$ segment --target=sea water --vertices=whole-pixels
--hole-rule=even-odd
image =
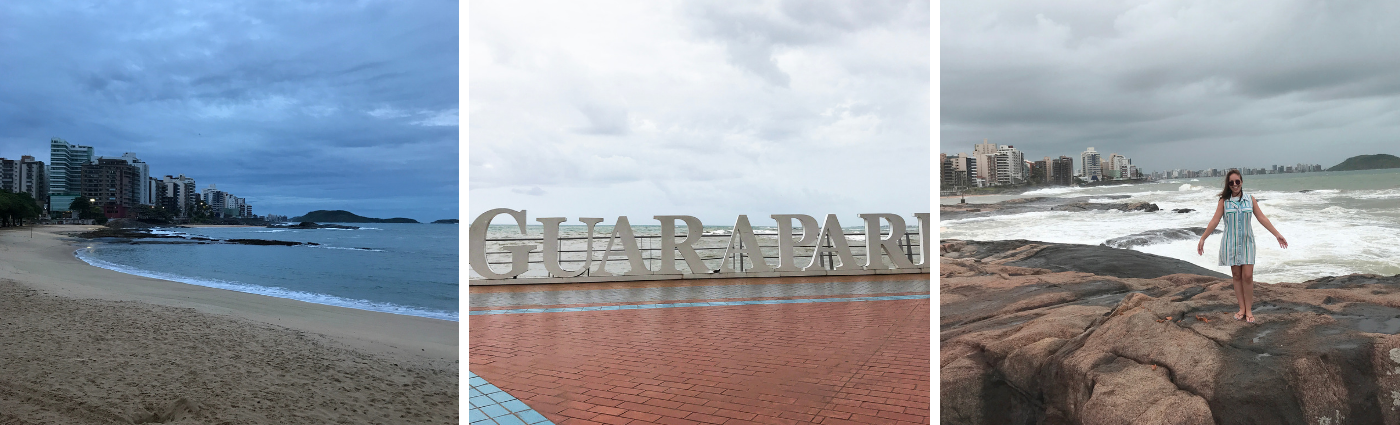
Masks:
[[[132,244],[122,240],[94,240],[76,251],[76,257],[95,266],[125,273],[209,287],[351,308],[456,321],[458,317],[458,226],[441,224],[343,223],[361,228],[357,230],[327,229],[278,229],[255,227],[184,228],[159,229],[154,232],[178,236],[199,236],[218,239],[260,239],[316,243],[320,246],[266,246],[227,244],[199,244],[187,239],[141,239],[144,243]]]
[[[1300,282],[1321,277],[1361,273],[1388,275],[1400,274],[1400,169],[1242,176],[1245,193],[1254,196],[1260,208],[1290,245],[1283,250],[1270,232],[1256,219],[1252,226],[1257,247],[1255,279],[1264,282]],[[1025,193],[1019,197],[1090,197],[1089,202],[1151,202],[1163,209],[1156,212],[1087,211],[1083,212],[1039,211],[997,216],[973,217],[940,221],[940,238],[980,240],[1024,239],[1051,242],[1099,245],[1112,238],[1161,229],[1205,227],[1213,216],[1224,182],[1223,176],[1166,180],[1155,183],[1082,188],[1053,187]],[[1172,240],[1131,248],[1145,252],[1182,260],[1229,275],[1229,267],[1218,266],[1219,234],[1206,240],[1204,256],[1196,253],[1198,239]],[[1192,212],[1175,214],[1171,209],[1190,208]],[[1108,199],[1109,195],[1128,195],[1128,199]],[[997,201],[968,198],[969,202],[993,202]]]

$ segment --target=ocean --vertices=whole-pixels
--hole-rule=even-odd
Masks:
[[[1255,196],[1261,209],[1290,244],[1288,249],[1280,248],[1275,238],[1256,220],[1253,225],[1257,249],[1255,279],[1261,282],[1300,282],[1321,277],[1361,273],[1388,275],[1400,274],[1400,169],[1242,176],[1245,193]],[[1206,226],[1215,212],[1216,200],[1223,186],[1223,177],[1169,179],[1156,183],[1083,188],[1053,187],[1036,190],[1017,196],[995,196],[968,198],[968,203],[990,203],[1018,197],[1088,198],[1088,202],[1152,202],[1163,210],[1154,212],[1086,211],[1033,211],[1002,215],[968,216],[939,221],[941,239],[995,240],[1024,239],[1040,241],[1098,245],[1117,237],[1163,230]],[[1204,255],[1196,255],[1197,237],[1156,237],[1150,244],[1129,248],[1182,260],[1229,275],[1229,267],[1218,266],[1219,234],[1206,240]],[[1187,213],[1175,213],[1170,210],[1184,208],[1195,210]],[[957,198],[944,198],[942,204],[957,203]],[[1113,195],[1127,195],[1127,199],[1107,199]]]
[[[225,244],[195,244],[183,239],[143,239],[137,244],[111,240],[94,240],[74,253],[78,258],[94,266],[125,273],[209,287],[297,300],[320,304],[454,321],[458,321],[458,225],[435,224],[344,223],[361,229],[277,229],[254,227],[182,228],[160,229],[158,233],[226,239],[262,239],[318,243],[322,246],[264,246]]]

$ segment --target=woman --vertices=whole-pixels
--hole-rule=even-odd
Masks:
[[[1225,222],[1225,227],[1219,255],[1219,265],[1231,267],[1233,281],[1239,309],[1235,316],[1237,320],[1243,319],[1253,324],[1256,320],[1252,314],[1253,288],[1253,271],[1255,260],[1255,246],[1250,217],[1252,213],[1276,238],[1281,248],[1287,249],[1287,241],[1272,225],[1252,196],[1245,198],[1242,188],[1242,177],[1238,170],[1232,170],[1227,173],[1225,187],[1219,196],[1216,211],[1198,243],[1198,255],[1203,255],[1205,241],[1223,217]]]

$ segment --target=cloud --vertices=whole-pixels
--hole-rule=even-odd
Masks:
[[[1078,153],[1088,146],[1133,157],[1135,164],[1150,170],[1303,163],[1335,164],[1350,156],[1384,150],[1394,144],[1395,122],[1387,119],[1400,105],[1400,85],[1392,76],[1400,67],[1400,52],[1392,47],[1400,28],[1387,24],[1400,16],[1400,5],[1389,3],[1356,3],[1346,7],[1323,1],[1296,0],[1262,3],[1171,0],[1106,3],[1022,2],[969,2],[945,4],[941,12],[942,96],[941,152],[964,152],[983,139],[1024,149],[1030,157]],[[1234,156],[1205,155],[1219,146],[1227,146]],[[1323,146],[1344,140],[1340,149]]]
[[[163,1],[123,6],[67,2],[31,3],[0,9],[0,75],[0,156],[34,155],[45,161],[51,136],[95,147],[99,156],[133,152],[150,164],[152,175],[183,174],[249,199],[259,213],[301,214],[322,200],[337,200],[344,209],[371,216],[451,217],[456,215],[458,75],[457,3],[437,1],[406,3],[380,1],[289,3],[272,1],[191,3]],[[414,201],[386,203],[347,201],[390,198]]]
[[[470,55],[471,211],[478,212],[502,206],[589,216],[692,213],[732,220],[734,215],[783,212],[848,213],[870,208],[908,213],[927,210],[929,202],[929,11],[927,2],[879,2],[868,9],[839,2],[803,4],[773,1],[754,3],[679,1],[580,4],[568,2],[536,1],[520,3],[474,3]],[[523,188],[539,187],[547,196],[530,196]]]

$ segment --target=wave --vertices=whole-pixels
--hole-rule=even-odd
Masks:
[[[292,290],[278,287],[269,287],[216,279],[190,277],[139,269],[134,268],[94,258],[91,254],[92,248],[82,248],[74,252],[75,257],[93,266],[126,274],[171,281],[206,287],[294,300],[318,304],[362,310],[454,321],[459,321],[459,312],[419,308],[390,303],[340,297],[332,295]]]
[[[276,230],[271,230],[253,231],[256,233],[271,233],[286,232],[291,231],[288,229],[274,229]]]

